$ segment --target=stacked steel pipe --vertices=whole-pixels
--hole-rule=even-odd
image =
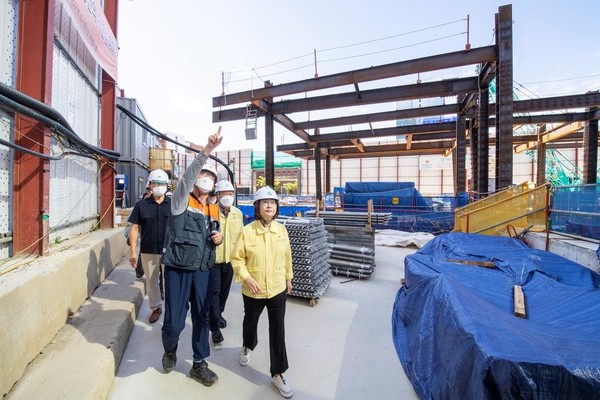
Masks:
[[[278,220],[287,227],[292,251],[292,266],[294,275],[291,295],[305,298],[316,299],[320,298],[331,282],[331,271],[329,265],[329,259],[330,247],[327,241],[327,233],[321,218],[294,218],[286,219],[282,218]]]
[[[387,225],[392,217],[392,213],[362,212],[351,212],[319,211],[318,217],[323,218],[325,225],[361,226],[366,226],[369,222],[369,216],[371,225]],[[317,216],[315,210],[308,210],[305,215],[311,217]]]
[[[353,226],[325,225],[328,233],[328,242],[332,244],[332,249],[329,262],[333,274],[359,278],[369,278],[373,272],[375,267],[375,256],[374,229],[365,227]]]
[[[320,211],[318,215],[323,219],[328,235],[327,241],[332,245],[329,263],[333,274],[359,278],[369,278],[375,269],[375,246],[374,242],[375,230],[371,227],[367,227],[370,221],[371,225],[386,225],[391,217],[391,213],[335,212]],[[309,216],[315,215],[316,211],[306,211]]]

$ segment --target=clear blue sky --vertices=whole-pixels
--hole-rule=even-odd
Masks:
[[[129,96],[138,100],[151,125],[163,132],[173,132],[185,136],[187,140],[203,144],[208,134],[217,130],[212,122],[212,98],[221,94],[223,71],[227,80],[225,91],[230,93],[262,87],[263,80],[270,79],[275,85],[310,78],[314,75],[313,50],[317,49],[317,68],[320,76],[346,71],[464,49],[466,38],[466,17],[470,14],[470,41],[472,48],[493,44],[494,16],[500,5],[510,3],[485,0],[430,1],[375,0],[356,2],[341,0],[266,0],[262,2],[231,0],[121,0],[119,8],[119,86]],[[546,1],[518,0],[513,2],[514,80],[518,83],[516,93],[521,98],[570,94],[600,89],[600,47],[596,35],[600,4],[598,0]],[[224,140],[221,149],[262,148],[263,140],[245,141],[243,122],[223,123]],[[419,77],[424,81],[474,74],[473,66],[456,70],[427,73]],[[276,124],[276,145],[298,140]],[[408,76],[384,86],[415,82],[417,76]],[[295,121],[306,120],[307,114],[292,115]],[[369,112],[365,107],[352,113]],[[327,116],[313,113],[312,119]],[[263,128],[259,119],[259,139]]]

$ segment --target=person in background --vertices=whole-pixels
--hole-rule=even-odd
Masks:
[[[212,386],[218,379],[217,375],[210,369],[205,359],[211,354],[208,340],[209,282],[209,268],[214,264],[216,247],[222,243],[223,238],[219,230],[219,207],[207,203],[208,194],[214,187],[217,177],[216,170],[205,163],[212,150],[222,142],[220,126],[217,133],[210,135],[207,143],[183,174],[171,198],[171,213],[165,238],[163,255],[165,290],[165,312],[162,331],[163,349],[162,365],[167,374],[175,368],[177,359],[176,355],[180,333],[184,329],[188,310],[191,309],[193,364],[189,376],[206,386]]]
[[[267,307],[269,326],[270,365],[271,381],[277,388],[282,396],[287,398],[293,395],[292,387],[284,379],[283,374],[288,368],[288,363],[285,339],[285,316],[287,295],[292,291],[291,281],[293,277],[291,248],[287,230],[283,225],[275,220],[279,212],[279,201],[274,190],[267,186],[258,190],[254,196],[254,221],[244,227],[237,241],[231,257],[236,282],[241,283],[244,308],[243,331],[243,346],[238,360],[242,366],[249,365],[250,355],[258,343],[257,330],[260,315],[265,307]]]
[[[217,196],[215,190],[212,190],[208,195],[208,203],[213,204],[217,204]]]
[[[241,211],[233,205],[234,201],[235,190],[232,184],[226,180],[221,180],[216,185],[215,190],[219,203],[221,232],[223,235],[223,244],[217,247],[216,254],[215,265],[210,270],[210,281],[209,285],[212,290],[211,302],[209,314],[210,329],[212,333],[212,340],[215,345],[221,343],[224,339],[220,329],[224,328],[228,325],[222,315],[230,290],[233,277],[233,270],[230,261],[230,255],[236,243],[238,237],[243,227],[243,217]]]
[[[162,300],[159,276],[161,267],[161,257],[167,222],[171,214],[171,203],[169,198],[165,196],[167,190],[168,176],[165,171],[158,169],[151,172],[148,179],[152,193],[150,197],[138,201],[134,207],[128,220],[131,224],[129,236],[130,248],[130,255],[129,260],[132,267],[136,268],[138,264],[138,234],[141,238],[139,258],[141,261],[146,278],[149,303],[152,312],[149,318],[149,323],[155,323],[159,318],[162,312]]]
[[[147,181],[146,190],[142,196],[142,199],[146,199],[152,196],[152,189],[150,180],[148,179]]]

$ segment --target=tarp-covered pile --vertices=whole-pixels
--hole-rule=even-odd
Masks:
[[[401,362],[416,391],[422,399],[591,399],[600,397],[600,276],[592,271],[554,254],[528,248],[523,242],[511,238],[451,233],[439,236],[405,260],[405,285],[398,292],[393,311],[393,339]],[[514,316],[513,285],[521,285],[524,294],[526,318]]]
[[[329,254],[330,248],[327,242],[327,232],[323,224],[323,220],[319,218],[306,218],[302,219],[294,218],[279,220],[287,227],[292,253],[292,267],[294,275],[292,282],[292,290],[291,295],[306,298],[317,299],[321,297],[331,282],[331,272],[329,266]]]

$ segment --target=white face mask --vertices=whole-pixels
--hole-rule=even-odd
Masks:
[[[225,207],[230,207],[233,205],[234,201],[234,197],[232,196],[224,196],[220,198],[220,203]]]
[[[163,196],[166,192],[167,190],[167,186],[157,186],[152,189],[152,192],[155,197],[159,197]]]
[[[209,192],[213,189],[214,184],[212,179],[209,177],[202,177],[204,178],[197,179],[195,183],[195,184],[200,190],[203,194],[205,194]]]

